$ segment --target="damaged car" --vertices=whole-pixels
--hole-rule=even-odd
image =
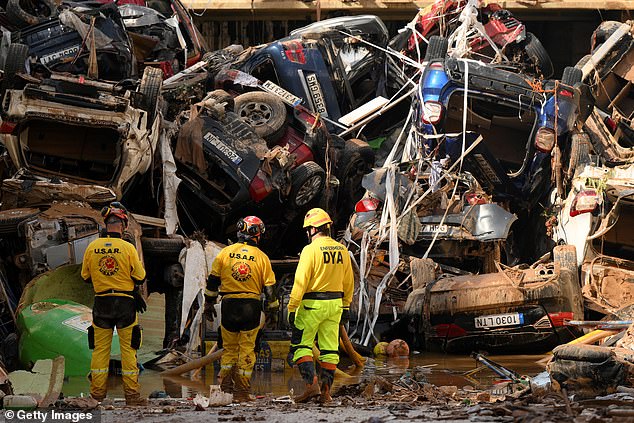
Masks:
[[[118,199],[125,198],[150,167],[158,144],[159,122],[157,110],[163,74],[157,68],[147,68],[137,88],[53,74],[41,81],[16,76],[15,86],[5,92],[2,102],[2,121],[0,136],[16,168],[24,169],[26,173],[49,179],[55,179],[77,184],[100,186],[112,190]]]

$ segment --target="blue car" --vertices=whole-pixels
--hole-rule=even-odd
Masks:
[[[570,67],[565,69],[561,81],[544,81],[488,64],[446,57],[447,43],[443,37],[431,37],[427,67],[423,75],[415,121],[419,131],[423,134],[425,151],[434,158],[454,162],[461,157],[464,130],[468,131],[465,149],[481,134],[483,140],[464,160],[463,169],[471,172],[484,188],[498,200],[511,200],[518,209],[530,208],[543,198],[554,184],[561,187],[566,162],[571,152],[570,135],[577,122],[583,122],[592,110],[593,104],[588,93],[588,87],[581,83],[581,70]],[[551,163],[554,156],[558,164],[555,180],[551,180]],[[466,126],[462,121],[466,115]]]

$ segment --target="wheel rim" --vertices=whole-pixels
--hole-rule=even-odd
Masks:
[[[240,107],[238,114],[242,120],[255,127],[260,126],[266,125],[270,121],[273,114],[273,110],[268,104],[260,102],[251,102]]]
[[[321,186],[321,177],[318,175],[314,175],[306,180],[300,188],[297,193],[296,200],[296,205],[301,206],[305,205],[309,202],[319,193]]]

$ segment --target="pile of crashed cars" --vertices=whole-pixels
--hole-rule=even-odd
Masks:
[[[200,234],[224,244],[235,236],[235,223],[243,214],[258,214],[267,224],[262,248],[276,259],[295,255],[305,243],[300,220],[307,208],[321,206],[331,212],[355,256],[359,275],[353,310],[356,317],[350,336],[364,345],[399,335],[416,348],[440,348],[449,352],[549,350],[582,334],[568,322],[607,315],[626,319],[632,300],[632,235],[628,235],[634,137],[629,100],[632,36],[630,24],[606,22],[594,34],[591,54],[553,80],[553,64],[539,40],[511,13],[493,4],[480,8],[474,0],[437,2],[420,12],[408,27],[392,39],[378,16],[332,18],[291,32],[288,37],[259,47],[230,46],[218,51],[208,51],[188,12],[178,0],[162,0],[107,3],[9,0],[0,16],[4,36],[0,45],[2,177],[0,219],[3,335],[9,335],[21,291],[34,276],[62,265],[80,263],[84,248],[102,229],[92,210],[117,199],[127,205],[140,225],[134,237],[149,270],[148,290],[172,292],[166,315],[166,344],[181,334],[178,292],[182,292],[183,274],[178,259],[186,238]],[[286,301],[292,278],[280,278],[282,299]],[[287,323],[281,306],[280,329]]]

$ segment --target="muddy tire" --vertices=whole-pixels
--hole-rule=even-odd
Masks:
[[[590,345],[562,345],[557,347],[553,351],[554,360],[567,360],[583,362],[598,363],[602,363],[612,358],[612,350],[608,348]]]
[[[566,174],[568,179],[572,178],[578,166],[586,164],[590,162],[591,141],[588,135],[584,133],[574,132],[571,137],[569,162]]]
[[[179,238],[149,238],[143,237],[141,240],[142,247],[144,255],[159,257],[169,257],[178,258],[181,251],[185,246],[183,240]]]
[[[339,180],[341,185],[339,197],[342,201],[341,205],[351,209],[363,195],[365,191],[361,184],[363,176],[370,172],[374,166],[375,156],[374,152],[367,142],[357,139],[346,140],[345,147],[339,159],[335,175]]]
[[[561,82],[566,85],[573,86],[577,83],[581,82],[583,75],[581,68],[567,66],[564,70],[562,76]]]
[[[574,245],[561,245],[555,247],[553,251],[553,258],[555,263],[559,263],[562,269],[567,269],[576,274],[578,274],[577,258],[577,254],[576,249]]]
[[[139,88],[139,92],[142,97],[139,105],[141,109],[147,111],[147,127],[150,128],[153,123],[157,113],[159,100],[163,79],[163,74],[160,69],[151,67],[145,67]]]
[[[238,96],[234,100],[234,110],[239,117],[253,128],[257,135],[266,140],[269,145],[274,144],[282,136],[286,128],[287,109],[282,100],[269,93],[263,92],[249,92]]]
[[[596,28],[591,37],[591,47],[593,52],[597,49],[618,29],[623,23],[616,21],[604,21]]]
[[[290,206],[294,208],[300,208],[306,206],[320,195],[323,191],[325,180],[325,173],[322,167],[313,161],[309,161],[301,164],[291,171],[291,190],[289,194],[288,199]]]
[[[433,36],[429,38],[429,43],[425,54],[424,61],[429,61],[433,60],[442,59],[446,57],[448,49],[448,39],[444,37],[438,36]]]
[[[537,70],[541,73],[544,78],[548,78],[552,76],[554,72],[553,64],[549,55],[538,38],[533,34],[527,31],[526,35],[526,39],[524,42],[524,50],[530,60],[534,63]]]
[[[23,28],[31,25],[35,25],[46,20],[57,16],[57,6],[54,0],[8,0],[6,7],[6,14],[9,21],[19,27]]]
[[[0,212],[0,234],[15,234],[18,228],[19,224],[27,219],[36,215],[40,212],[38,209],[32,208],[17,208]]]
[[[29,52],[29,47],[23,44],[15,43],[14,44],[10,44],[8,49],[3,70],[4,76],[1,84],[0,85],[0,96],[3,96],[5,91],[14,87],[16,80],[16,75],[20,73],[27,73],[26,62]]]

